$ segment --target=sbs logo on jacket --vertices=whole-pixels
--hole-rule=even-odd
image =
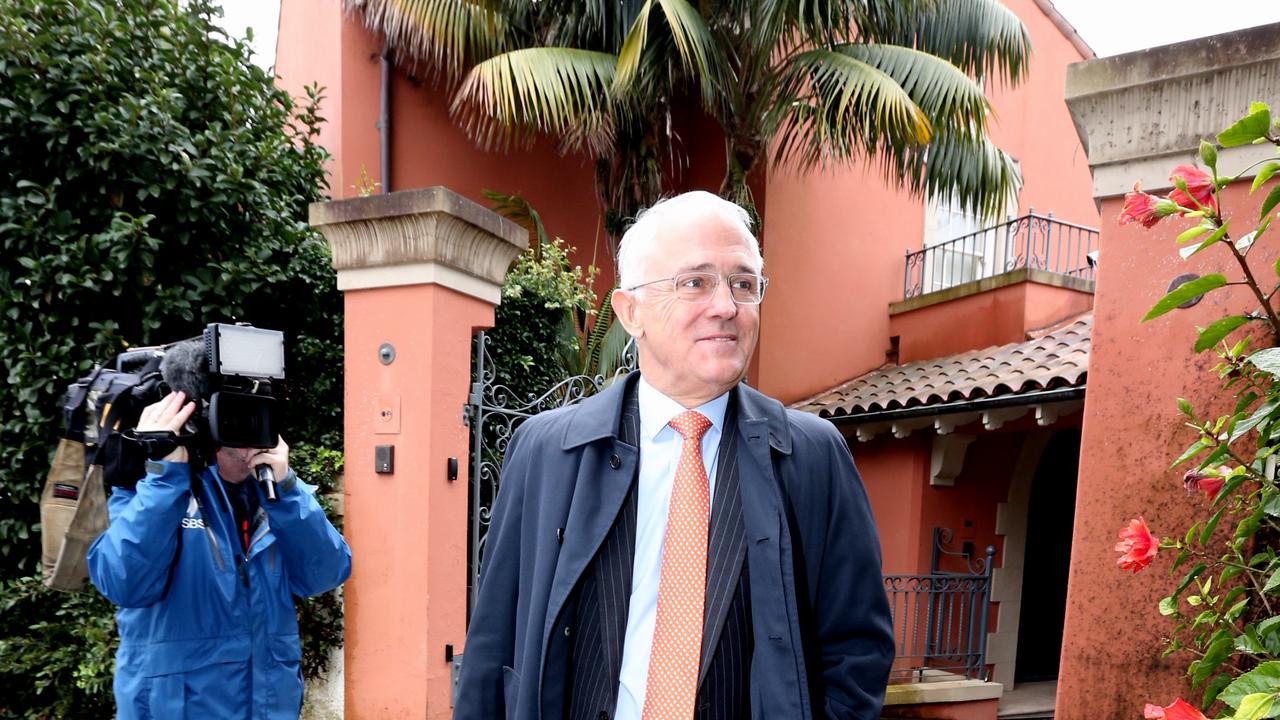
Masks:
[[[199,512],[199,506],[194,496],[190,496],[188,506],[186,512],[181,522],[181,527],[185,529],[203,529],[205,526],[204,521]]]

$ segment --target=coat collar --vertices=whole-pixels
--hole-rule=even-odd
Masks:
[[[567,426],[561,449],[567,450],[605,438],[616,438],[625,393],[638,382],[639,372],[632,372],[615,382],[598,394],[581,401]],[[792,443],[785,408],[780,403],[741,382],[731,392],[736,393],[739,426],[764,422],[768,428],[770,446],[776,451],[789,455],[792,451]]]

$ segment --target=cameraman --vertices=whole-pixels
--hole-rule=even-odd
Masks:
[[[91,582],[120,608],[117,617],[120,640],[114,682],[118,718],[297,719],[302,701],[301,652],[293,596],[309,596],[332,589],[345,581],[351,571],[350,550],[314,498],[314,488],[304,483],[288,468],[288,448],[282,439],[273,450],[218,447],[214,464],[193,474],[186,449],[179,446],[160,459],[146,462],[146,475],[132,488],[112,487],[109,503],[110,526],[92,545],[87,557]],[[176,391],[143,410],[136,431],[181,431],[197,407]],[[278,502],[265,502],[252,468],[268,464],[279,479]]]

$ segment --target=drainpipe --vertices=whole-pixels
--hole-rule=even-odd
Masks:
[[[390,46],[388,41],[384,39],[384,43],[380,56],[380,114],[376,126],[379,132],[380,172],[380,181],[381,193],[385,194],[391,191],[391,147],[390,89],[391,75]]]

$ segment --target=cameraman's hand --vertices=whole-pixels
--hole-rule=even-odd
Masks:
[[[178,391],[169,393],[163,399],[144,408],[136,427],[136,431],[169,431],[178,435],[195,410],[195,402],[186,401],[185,393]],[[162,459],[171,462],[188,462],[187,448],[179,447]]]
[[[283,481],[288,470],[288,446],[283,437],[279,437],[275,448],[258,450],[253,453],[247,460],[249,467],[255,467],[265,464],[270,467],[277,482]]]

